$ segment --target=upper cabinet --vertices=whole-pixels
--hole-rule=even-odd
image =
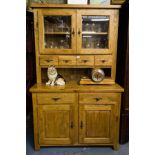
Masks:
[[[40,10],[38,15],[39,21],[39,45],[40,53],[43,54],[72,54],[76,53],[76,38],[75,34],[76,24],[76,10],[60,10],[56,9],[58,10]]]
[[[69,9],[51,9],[53,10],[47,9],[41,9],[38,11],[39,31],[39,48],[40,54],[110,54],[116,51],[117,40],[118,18],[118,11],[116,10],[107,9],[103,10],[91,9],[86,10],[82,9],[73,10]]]

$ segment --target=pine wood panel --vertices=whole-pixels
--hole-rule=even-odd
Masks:
[[[95,56],[95,66],[111,66],[112,64],[112,55],[98,55],[100,56]]]
[[[95,82],[91,80],[93,79],[87,78],[83,78],[80,80],[80,84],[83,85],[106,85],[115,84],[115,81],[111,78],[109,77],[105,77],[103,81],[99,82]]]
[[[61,104],[59,103],[63,104],[70,103],[74,103],[76,99],[76,95],[73,93],[40,93],[42,94],[37,94],[37,95],[38,104]]]
[[[72,143],[73,131],[71,127],[72,123],[74,122],[74,118],[73,111],[72,107],[68,105],[39,105],[38,110],[39,131],[39,143],[42,144],[70,144]]]
[[[40,149],[39,140],[39,136],[38,129],[39,127],[38,122],[38,118],[37,103],[37,97],[36,93],[33,93],[32,96],[33,110],[33,120],[34,126],[33,124],[34,132],[34,144],[35,150],[39,150]]]
[[[77,58],[77,65],[78,65],[81,66],[79,65],[84,66],[93,66],[94,64],[94,56],[79,56],[75,57]]]
[[[59,65],[65,66],[65,65],[69,66],[76,65],[76,57],[74,56],[59,56]]]
[[[41,56],[40,59],[40,65],[44,66],[48,66],[53,65],[55,66],[58,65],[58,56]]]
[[[36,62],[36,69],[37,83],[41,83],[41,69],[39,65],[39,53],[40,53],[39,49],[40,51],[39,46],[39,36],[38,21],[38,11],[36,8],[34,11],[33,9],[34,19],[34,32],[35,36],[34,34],[35,38],[35,48]]]
[[[47,86],[44,84],[35,84],[32,88],[31,86],[30,92],[37,92],[35,93],[43,92],[47,93],[48,92],[56,92],[54,93],[61,92],[87,92],[92,93],[90,92],[94,93],[96,92],[100,93],[98,92],[105,93],[103,92],[108,93],[119,93],[124,91],[124,89],[120,86],[118,84],[110,85],[96,85],[98,86],[94,85],[79,85],[75,82],[72,81],[68,83],[64,86],[56,86],[50,87],[52,86]]]
[[[119,94],[115,93],[79,93],[79,103],[82,104],[115,104],[116,102],[119,98]]]
[[[80,143],[88,143],[86,144],[93,143],[97,144],[100,143],[109,143],[113,141],[113,134],[112,130],[114,130],[113,125],[113,117],[114,119],[113,113],[113,109],[112,105],[80,105],[80,110],[79,129],[80,127],[79,133],[80,131],[79,139]]]

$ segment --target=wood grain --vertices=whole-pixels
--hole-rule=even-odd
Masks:
[[[74,119],[73,110],[71,106],[67,105],[40,105],[38,108],[39,112],[38,116],[39,124],[39,134],[40,132],[39,140],[40,144],[71,144],[72,142],[72,136],[73,138],[72,132],[73,132],[70,128],[70,123],[74,121]]]
[[[69,66],[76,65],[76,57],[74,56],[59,56],[59,65],[62,66],[66,66],[64,65]]]
[[[34,144],[35,150],[39,150],[40,148],[39,140],[38,125],[38,117],[37,104],[37,100],[36,93],[34,93],[32,94],[33,108],[33,121],[34,135]]]
[[[74,81],[70,81],[67,85],[63,86],[56,86],[50,87],[52,86],[47,86],[44,84],[36,84],[32,87],[30,88],[30,92],[34,93],[35,92],[37,93],[42,92],[40,93],[45,92],[43,93],[52,92],[56,92],[54,93],[61,92],[89,92],[87,91],[92,92],[98,92],[117,93],[122,92],[125,90],[122,87],[117,84],[109,85],[96,85],[98,86],[94,85],[79,85],[75,82]]]
[[[112,106],[110,105],[107,106],[103,105],[81,105],[80,108],[80,120],[79,124],[80,132],[80,143],[88,143],[86,144],[93,143],[97,144],[102,143],[108,143],[112,142],[112,133],[114,129],[115,128],[111,128],[111,124],[113,124],[112,110]],[[82,127],[81,124],[81,123],[83,123]]]
[[[118,99],[119,95],[120,94],[114,93],[79,93],[79,103],[82,104],[115,104]]]
[[[113,61],[112,60],[112,55],[97,55],[99,56],[95,56],[95,66],[111,66]]]
[[[58,65],[58,56],[40,56],[40,60],[39,58],[40,62],[40,65],[43,66],[47,66],[54,65],[54,66]]]
[[[77,59],[77,65],[82,66],[93,66],[94,64],[94,56],[78,56],[76,57]]]
[[[75,101],[76,96],[75,95],[74,93],[40,93],[42,94],[37,94],[38,105],[39,104],[65,104],[74,103]]]
[[[40,54],[39,49],[40,51],[39,46],[39,36],[38,21],[38,11],[37,10],[33,10],[34,18],[34,27],[35,41],[35,48],[36,62],[36,69],[37,83],[41,83],[41,69],[39,65],[39,52]]]

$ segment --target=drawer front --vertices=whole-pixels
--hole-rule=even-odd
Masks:
[[[82,104],[104,104],[113,103],[117,102],[119,98],[119,94],[117,93],[80,93],[79,96],[79,103]]]
[[[57,65],[58,65],[58,56],[49,56],[47,57],[40,57],[40,65],[44,66]]]
[[[101,55],[99,56],[95,56],[95,65],[98,66],[102,65],[103,66],[111,66],[112,64],[112,55]]]
[[[94,65],[94,56],[77,56],[77,65],[86,66]]]
[[[66,66],[76,65],[76,57],[74,56],[59,56],[59,65]]]
[[[38,104],[56,104],[60,103],[63,104],[68,103],[66,104],[71,103],[75,103],[76,99],[75,93],[40,93],[42,94],[38,94],[37,97]]]

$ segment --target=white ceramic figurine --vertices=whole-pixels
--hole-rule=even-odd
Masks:
[[[65,85],[65,81],[62,77],[62,76],[58,74],[56,68],[53,66],[49,66],[47,71],[47,75],[49,80],[50,81],[46,82],[46,85],[51,85],[52,86],[57,85],[61,85],[61,86]]]

